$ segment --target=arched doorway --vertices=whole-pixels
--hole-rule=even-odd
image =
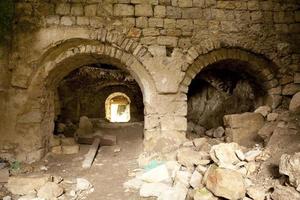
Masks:
[[[196,58],[193,64],[187,69],[185,77],[181,84],[181,91],[187,95],[188,105],[188,112],[187,116],[188,122],[188,135],[195,137],[208,135],[207,130],[215,129],[223,125],[223,119],[224,115],[237,114],[253,111],[261,105],[268,105],[275,109],[280,103],[281,97],[278,91],[279,82],[276,77],[276,71],[277,67],[269,60],[260,55],[255,54],[241,49],[229,48],[221,48],[207,53]]]
[[[73,71],[83,66],[90,65],[96,63],[104,63],[109,64],[126,71],[131,74],[140,88],[142,93],[144,103],[150,100],[151,91],[155,91],[155,86],[151,77],[145,68],[136,57],[132,55],[132,53],[106,43],[105,44],[98,41],[91,41],[79,39],[75,43],[73,38],[72,40],[59,43],[58,45],[50,49],[41,57],[39,65],[41,67],[37,69],[31,80],[28,92],[28,98],[23,108],[19,111],[17,122],[17,128],[21,133],[28,131],[35,139],[34,141],[30,141],[19,148],[21,152],[25,148],[27,154],[34,153],[34,160],[38,160],[49,151],[50,139],[52,137],[54,129],[54,122],[56,114],[56,110],[55,103],[57,94],[56,90],[59,84],[63,79],[65,77]],[[38,148],[39,154],[35,153]],[[26,120],[26,125],[22,122]],[[28,116],[35,116],[29,118]]]
[[[111,122],[129,122],[130,120],[131,115],[130,114],[130,105],[131,101],[129,97],[125,94],[123,93],[117,92],[108,96],[105,102],[105,105],[106,119],[110,121]]]

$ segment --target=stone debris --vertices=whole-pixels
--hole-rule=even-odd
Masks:
[[[239,144],[246,147],[253,147],[257,142],[259,137],[257,133],[264,126],[265,120],[264,122],[264,117],[259,113],[252,113],[249,112],[240,114],[225,115],[223,119],[226,130],[225,128],[226,141],[238,143]]]
[[[236,143],[223,143],[213,142],[206,138],[198,138],[193,140],[193,145],[186,145],[181,147],[177,152],[177,160],[167,161],[162,161],[148,160],[148,167],[145,163],[143,169],[139,170],[139,174],[134,178],[124,183],[123,188],[131,190],[138,190],[141,197],[155,197],[159,200],[183,200],[187,199],[210,200],[217,200],[218,198],[235,199],[246,199],[263,200],[267,195],[264,188],[259,184],[255,184],[251,179],[258,167],[256,159],[262,154],[263,150],[257,146],[252,149],[247,150]],[[205,151],[200,150],[203,145],[209,141],[212,144],[215,143],[209,150]],[[149,157],[155,158],[153,155]]]
[[[297,92],[293,97],[290,102],[289,106],[289,110],[293,112],[299,112],[300,110],[300,92]]]
[[[165,191],[167,191],[171,189],[172,188],[168,185],[164,183],[143,183],[140,189],[140,191],[139,193],[141,197],[159,197]]]
[[[259,113],[263,116],[265,117],[271,112],[271,108],[268,106],[261,106],[257,108],[254,112],[255,113]]]
[[[218,198],[213,195],[210,191],[205,188],[201,188],[201,189],[196,190],[194,196],[194,200],[218,200]]]
[[[203,175],[196,170],[195,170],[191,176],[189,183],[194,189],[197,189],[201,187],[203,185],[201,184],[202,182]]]
[[[87,180],[83,178],[77,178],[76,181],[76,191],[88,190],[92,188],[93,187],[91,183]]]
[[[23,195],[34,193],[37,191],[44,185],[48,182],[51,181],[51,176],[49,175],[41,175],[37,176],[31,175],[33,176],[15,176],[9,177],[8,182],[5,186],[12,194]]]
[[[168,170],[165,164],[155,167],[155,168],[148,171],[141,175],[139,178],[140,179],[143,181],[151,183],[165,182],[169,180],[170,178]]]
[[[300,152],[299,152],[292,155],[283,154],[280,159],[279,170],[280,173],[289,177],[289,183],[293,186],[300,192]]]
[[[53,182],[48,182],[40,188],[37,193],[37,197],[42,198],[40,199],[51,200],[54,198],[56,198],[62,195],[64,191],[62,187],[61,187],[57,184]]]
[[[293,187],[278,185],[276,185],[275,189],[274,187],[274,191],[271,195],[272,200],[299,200],[300,198],[300,193],[296,191]]]
[[[246,189],[243,177],[240,173],[234,170],[228,169],[218,168],[217,166],[213,165],[208,169],[208,170],[205,175],[205,184],[207,188],[208,189],[215,195],[221,197],[223,197],[229,199],[241,199],[245,196],[246,190]]]
[[[241,160],[237,157],[236,152],[236,151],[241,149],[239,149],[239,145],[235,143],[221,143],[221,144],[213,146],[210,151],[210,155],[213,161],[219,165],[219,166],[228,167],[236,165]]]
[[[266,195],[265,191],[263,187],[251,186],[252,187],[248,187],[247,190],[247,195],[251,198],[255,200],[264,200]]]

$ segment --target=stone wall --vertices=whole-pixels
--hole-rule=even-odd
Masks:
[[[6,127],[12,140],[17,146],[14,153],[24,152],[23,160],[37,160],[47,148],[53,122],[53,89],[64,76],[80,66],[98,61],[113,63],[129,71],[138,83],[142,91],[145,108],[145,150],[150,151],[167,152],[175,148],[185,139],[187,107],[187,91],[191,81],[203,68],[218,61],[230,59],[248,62],[252,72],[260,77],[268,94],[267,103],[274,107],[279,106],[283,96],[288,98],[299,90],[300,36],[300,3],[296,0],[283,1],[279,0],[238,0],[234,1],[212,0],[76,0],[62,1],[58,0],[38,1],[19,0],[16,4],[16,12],[13,44],[10,67],[12,71],[10,91],[10,109],[7,118],[13,122]],[[36,139],[28,143],[23,143],[23,138],[31,136]]]

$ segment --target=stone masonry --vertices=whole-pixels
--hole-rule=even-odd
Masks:
[[[0,77],[9,77],[1,79],[0,86],[1,117],[0,130],[1,135],[0,146],[1,153],[6,156],[29,162],[39,159],[47,153],[54,126],[54,101],[55,91],[60,81],[73,70],[81,66],[101,62],[115,65],[122,69],[127,69],[138,83],[142,91],[145,109],[144,116],[144,147],[146,151],[164,153],[172,151],[185,141],[185,133],[187,129],[187,93],[189,85],[196,75],[210,64],[227,59],[249,62],[250,69],[245,69],[260,79],[262,88],[267,91],[265,102],[274,108],[282,105],[282,100],[289,100],[292,95],[300,91],[300,2],[296,0],[169,0],[26,0],[17,0],[15,7],[15,16],[11,46],[0,48],[0,52],[6,52],[0,62]]]

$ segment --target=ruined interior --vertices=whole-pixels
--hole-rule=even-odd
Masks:
[[[76,200],[83,199],[98,200],[148,199],[169,200],[300,200],[300,2],[296,0],[7,0],[0,2],[0,133],[0,197],[4,200]]]

